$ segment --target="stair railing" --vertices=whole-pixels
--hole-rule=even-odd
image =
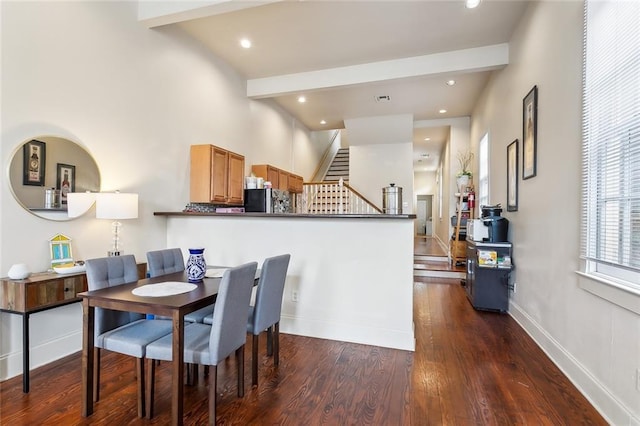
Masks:
[[[312,180],[315,181],[322,178],[326,173],[330,166],[337,153],[340,148],[341,141],[340,134],[340,130],[335,130],[332,136],[331,141],[328,146],[323,155],[323,156],[314,172]]]
[[[297,195],[296,205],[297,207],[297,213],[306,214],[381,214],[382,210],[375,205],[365,197],[346,183],[342,181],[320,182],[305,182],[303,185],[303,192]]]

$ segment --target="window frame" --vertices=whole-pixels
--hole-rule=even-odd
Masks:
[[[587,78],[587,72],[593,72],[587,61],[589,60],[587,42],[589,38],[588,28],[590,20],[589,5],[592,1],[587,0],[584,4],[583,114],[583,145],[582,182],[583,205],[581,231],[581,270],[576,273],[590,280],[580,280],[580,286],[584,289],[632,311],[640,314],[640,270],[624,264],[625,251],[619,248],[627,243],[625,237],[629,238],[628,256],[633,255],[633,222],[629,221],[633,210],[634,190],[614,192],[615,196],[611,197],[605,193],[612,188],[606,185],[607,179],[614,181],[613,173],[602,172],[613,158],[611,154],[600,158],[598,148],[606,150],[608,144],[599,142],[590,132],[592,125],[596,130],[602,122],[612,122],[611,118],[589,112],[602,99],[598,98],[593,99],[590,84],[593,80]],[[634,183],[634,172],[640,161],[640,152],[635,151],[634,144],[638,135],[629,131],[637,132],[640,125],[639,121],[623,121],[609,128],[605,134],[615,144],[625,147],[624,134],[628,135],[627,150],[623,148],[621,159],[629,161],[617,169],[624,177],[619,179],[622,183]],[[615,73],[618,68],[622,68],[620,63],[606,63],[601,57],[594,60],[609,74]],[[617,231],[613,225],[617,222],[622,223],[623,235],[622,242],[617,234],[607,237],[607,232]],[[613,219],[604,212],[609,201],[615,202],[613,207],[618,213]],[[640,60],[631,69],[640,74]],[[609,81],[600,72],[596,81]],[[632,110],[640,101],[632,98]],[[620,263],[613,263],[612,254],[618,257]],[[614,87],[606,92],[615,93]],[[603,19],[600,15],[593,20]],[[601,3],[594,7],[604,7]],[[610,84],[614,86],[615,80]]]

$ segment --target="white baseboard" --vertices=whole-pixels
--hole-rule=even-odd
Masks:
[[[377,346],[410,351],[415,351],[415,342],[413,330],[406,333],[396,330],[376,328],[359,325],[349,325],[333,323],[325,321],[302,319],[291,316],[282,315],[280,323],[280,331],[284,333],[316,338],[347,342]]]
[[[509,313],[514,319],[537,344],[599,412],[609,424],[618,425],[640,425],[640,419],[636,416],[610,393],[608,389],[604,386],[566,350],[522,309],[522,308],[511,300],[509,309]]]
[[[70,334],[61,336],[57,339],[45,342],[37,346],[30,347],[30,371],[34,369],[76,352],[82,349],[82,336],[81,332],[75,332]],[[22,361],[23,354],[21,350],[0,356],[0,382],[22,374],[23,370]]]

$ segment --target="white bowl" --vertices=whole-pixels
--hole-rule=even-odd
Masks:
[[[30,272],[26,264],[20,263],[22,264],[15,264],[9,269],[8,274],[9,278],[16,280],[24,279],[30,276]]]

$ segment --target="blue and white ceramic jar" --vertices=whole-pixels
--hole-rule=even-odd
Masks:
[[[189,248],[189,255],[186,267],[187,271],[188,279],[191,282],[200,282],[204,279],[207,268],[203,253],[205,249],[203,248]]]

